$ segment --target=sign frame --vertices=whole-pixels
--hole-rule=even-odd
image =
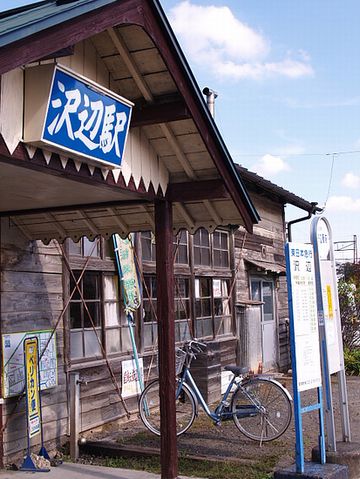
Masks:
[[[124,157],[130,125],[133,103],[125,98],[102,86],[90,79],[60,64],[56,63],[53,70],[52,77],[47,99],[47,103],[41,129],[41,136],[38,142],[48,146],[55,151],[69,154],[70,157],[83,160],[95,165],[112,168],[120,168]],[[55,79],[58,72],[71,78],[76,82],[80,83],[91,92],[113,100],[128,110],[128,114],[126,122],[124,138],[122,142],[122,150],[119,162],[107,161],[106,159],[83,152],[58,142],[51,140],[46,133],[46,128],[48,126],[48,118],[50,105],[53,95]]]
[[[305,467],[304,449],[302,423],[302,414],[317,410],[319,414],[319,437],[320,459],[321,464],[325,464],[326,460],[325,445],[324,420],[323,416],[321,374],[320,356],[319,339],[317,327],[316,298],[313,253],[312,245],[289,242],[285,246],[286,270],[288,290],[290,329],[290,341],[292,365],[292,376],[294,403],[295,433],[296,439],[295,449],[296,467],[296,472],[303,474]],[[299,370],[297,361],[299,358],[297,354],[297,332],[300,328],[296,328],[295,323],[299,315],[295,313],[295,307],[300,299],[311,302],[313,311],[307,311],[311,321],[311,312],[314,317],[313,321],[315,328],[313,335],[315,340],[315,333],[318,349],[318,363],[317,368],[320,369],[320,384],[318,380],[304,389],[303,385],[299,384],[298,375]],[[300,273],[300,264],[292,263],[291,258],[302,258],[306,260],[309,255],[311,251],[310,265],[305,265],[305,272],[301,278],[300,274],[298,280],[300,286],[308,286],[309,298],[305,298],[306,291],[305,287],[296,298],[294,294],[295,279],[293,273],[298,265]],[[301,391],[313,388],[316,383],[318,402],[304,407],[301,406]],[[319,376],[318,370],[315,376]],[[304,251],[308,252],[306,255]]]
[[[351,436],[345,371],[341,328],[340,309],[339,304],[336,271],[331,228],[329,221],[323,216],[316,216],[311,223],[311,241],[314,248],[315,270],[319,327],[319,332],[321,345],[322,367],[322,373],[325,386],[325,418],[327,449],[335,453],[337,449],[331,378],[331,374],[337,373],[339,385],[339,397],[343,442],[351,442]]]

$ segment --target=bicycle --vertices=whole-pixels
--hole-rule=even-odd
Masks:
[[[233,420],[240,432],[250,439],[262,442],[267,442],[278,438],[286,431],[290,423],[292,415],[291,395],[277,380],[263,376],[249,377],[249,368],[243,368],[235,366],[225,366],[225,370],[232,372],[233,376],[222,398],[212,412],[198,388],[190,371],[191,363],[197,353],[202,352],[206,345],[196,340],[186,341],[182,348],[178,348],[176,352],[177,367],[176,410],[176,417],[177,437],[186,432],[192,425],[200,405],[209,418],[213,420],[215,425],[220,425],[222,421]],[[140,418],[148,430],[159,436],[160,431],[159,381],[157,378],[146,386],[139,399],[139,408]],[[231,393],[233,397],[229,400]]]

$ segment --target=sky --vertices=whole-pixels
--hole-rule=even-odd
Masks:
[[[325,215],[331,222],[334,241],[347,241],[360,234],[360,33],[358,22],[360,15],[360,2],[356,0],[303,0],[299,1],[279,0],[160,0],[201,89],[206,86],[216,91],[215,120],[234,161],[254,171],[282,187],[325,208]],[[307,241],[309,237],[309,222],[294,228],[294,240]],[[4,10],[31,2],[24,0],[0,0],[0,9]],[[287,207],[287,219],[303,216],[303,212]]]

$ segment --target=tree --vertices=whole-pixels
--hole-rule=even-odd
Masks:
[[[345,263],[338,267],[338,285],[340,312],[341,317],[342,331],[344,346],[350,350],[360,347],[360,264]]]

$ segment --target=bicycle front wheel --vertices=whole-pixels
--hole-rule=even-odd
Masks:
[[[276,439],[282,435],[286,430],[290,423],[292,415],[292,406],[289,398],[282,386],[270,380],[258,378],[244,382],[234,394],[231,407],[235,424],[240,431],[250,439],[265,442]]]
[[[139,401],[139,409],[140,417],[145,426],[153,433],[160,436],[160,410],[159,387],[159,380],[155,380],[148,385],[141,394]],[[193,394],[188,386],[183,383],[181,390],[176,399],[176,432],[178,436],[187,431],[191,426],[194,420],[196,412],[196,406]]]

